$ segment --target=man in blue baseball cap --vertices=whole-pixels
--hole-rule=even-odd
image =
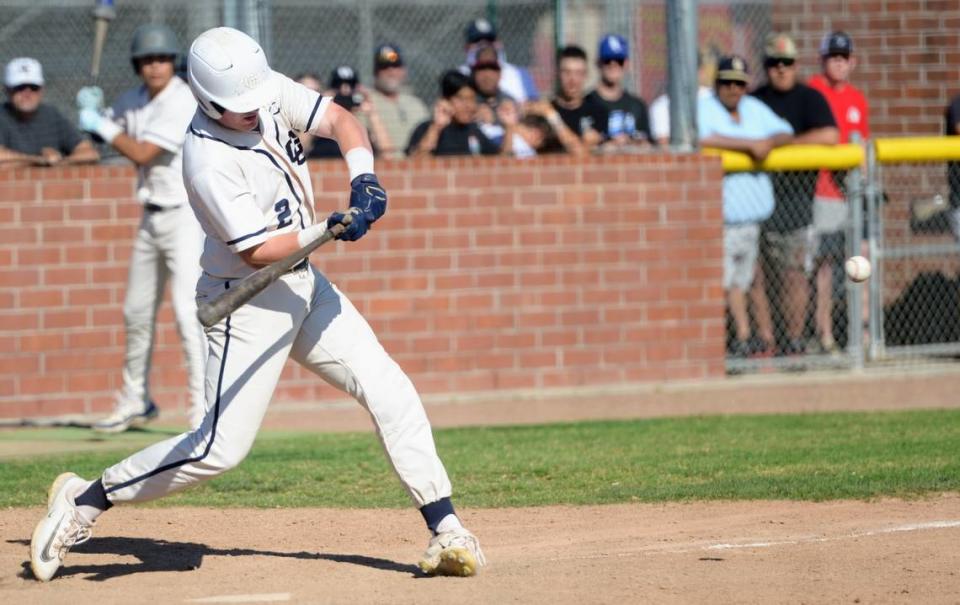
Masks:
[[[587,101],[596,106],[602,108],[601,117],[595,127],[604,137],[604,146],[622,147],[626,145],[636,145],[645,146],[653,142],[650,132],[647,106],[642,99],[626,91],[622,83],[627,72],[628,54],[628,43],[624,37],[614,34],[607,34],[600,40],[597,63],[600,73],[600,79],[596,89],[588,95]]]

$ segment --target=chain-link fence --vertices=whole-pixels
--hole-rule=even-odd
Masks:
[[[134,29],[147,22],[165,23],[177,33],[185,49],[196,35],[208,28],[226,24],[246,30],[261,40],[275,69],[292,76],[304,72],[317,73],[325,83],[335,66],[346,64],[356,68],[362,83],[371,83],[374,47],[382,43],[394,43],[404,52],[410,90],[429,103],[439,95],[438,79],[444,70],[464,64],[465,29],[471,20],[486,16],[495,26],[508,61],[528,68],[540,93],[550,95],[554,85],[554,58],[557,43],[582,45],[593,62],[599,40],[607,31],[625,36],[632,44],[629,86],[648,102],[665,91],[668,60],[664,0],[492,0],[464,2],[449,0],[164,0],[116,0],[116,17],[110,24],[98,81],[109,100],[138,82],[129,62],[129,47]],[[47,80],[46,101],[73,118],[75,91],[93,82],[89,74],[94,35],[93,0],[0,0],[0,60],[5,63],[16,56],[31,56],[42,62]],[[764,34],[770,30],[770,2],[741,2],[719,0],[699,2],[700,45],[723,53],[738,52],[758,67]],[[597,75],[591,64],[590,87]],[[557,23],[561,24],[563,35],[557,36]]]
[[[954,162],[934,161],[939,152],[944,159],[958,157],[960,141],[942,138],[926,140],[927,160],[898,158],[885,151],[883,143],[898,145],[904,142],[895,140],[881,142],[870,168],[875,184],[871,197],[875,207],[875,218],[872,225],[876,274],[871,286],[872,313],[869,347],[870,359],[879,361],[894,358],[901,360],[924,361],[956,357],[960,352],[960,224],[957,208],[960,204],[960,167]]]
[[[731,372],[756,371],[765,368],[796,369],[810,367],[859,365],[862,360],[862,302],[865,288],[846,281],[843,265],[846,258],[859,253],[864,233],[862,152],[855,144],[833,148],[785,147],[774,152],[763,166],[772,172],[758,173],[752,162],[742,155],[744,166],[729,168],[724,185],[724,287],[727,294],[728,326],[728,368]],[[843,170],[816,170],[816,166]]]

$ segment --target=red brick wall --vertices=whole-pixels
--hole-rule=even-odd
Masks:
[[[520,162],[496,159],[381,163],[378,170],[390,196],[390,212],[363,241],[352,244],[338,243],[317,253],[312,261],[347,293],[372,324],[384,344],[425,393],[538,388],[722,376],[724,311],[722,294],[720,170],[718,160],[687,156],[652,155],[593,159],[580,163],[562,157]],[[121,310],[131,243],[139,217],[131,170],[112,166],[0,172],[0,417],[44,416],[106,410],[119,383],[124,343]],[[151,380],[154,397],[166,409],[182,409],[186,401],[182,358],[169,304],[163,306]],[[290,362],[274,400],[312,401],[342,397],[319,379]],[[314,166],[315,190],[338,192],[318,195],[317,206],[328,210],[346,205],[346,175],[340,162]]]
[[[801,69],[806,76],[819,71],[818,50],[821,37],[831,30],[844,30],[852,36],[859,63],[852,77],[853,82],[865,92],[872,114],[871,119],[874,136],[906,136],[943,134],[943,111],[951,98],[960,92],[960,0],[779,0],[772,4],[773,28],[791,33],[796,38],[801,56]]]

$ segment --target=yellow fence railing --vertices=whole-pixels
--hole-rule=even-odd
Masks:
[[[841,145],[789,145],[774,149],[763,162],[757,162],[746,153],[707,148],[702,149],[705,155],[720,155],[724,172],[741,172],[756,171],[771,172],[801,170],[817,170],[821,169],[838,170],[850,169],[862,165],[864,158],[863,147],[855,144],[845,144]]]
[[[877,161],[883,163],[910,163],[960,161],[960,137],[939,136],[941,137],[934,137],[879,138],[874,141]]]

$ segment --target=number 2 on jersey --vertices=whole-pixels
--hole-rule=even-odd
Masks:
[[[274,208],[277,213],[277,219],[278,223],[277,228],[279,230],[292,224],[291,216],[291,212],[288,199],[285,198],[275,203]]]

